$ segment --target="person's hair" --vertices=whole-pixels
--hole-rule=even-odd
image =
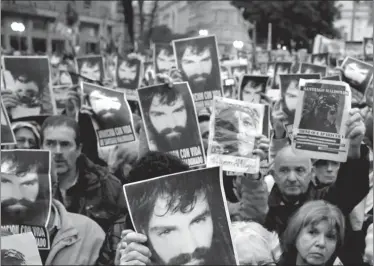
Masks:
[[[200,54],[201,53],[208,48],[212,55],[212,49],[213,47],[207,42],[203,42],[201,39],[197,38],[195,39],[193,39],[181,42],[181,46],[177,46],[176,52],[177,54],[177,58],[182,58],[187,48],[190,48],[192,53]]]
[[[330,227],[336,229],[337,235],[337,242],[334,254],[342,247],[344,241],[345,231],[345,218],[339,208],[323,200],[317,200],[315,201],[311,201],[306,203],[298,209],[294,215],[289,219],[287,227],[282,236],[281,241],[281,248],[283,253],[280,260],[281,264],[279,265],[289,265],[295,264],[298,252],[296,246],[296,242],[303,228],[310,226],[316,226],[323,221],[327,221]]]
[[[271,232],[266,229],[260,224],[256,222],[250,221],[248,222],[244,221],[232,222],[232,238],[238,254],[239,264],[242,265],[261,265],[273,263],[279,260],[280,252],[280,244],[278,236],[276,232]]]
[[[132,67],[136,66],[136,74],[135,78],[132,82],[132,84],[137,86],[138,84],[139,77],[140,73],[141,63],[139,63],[139,60],[134,58],[118,58],[117,63],[116,72],[117,82],[119,83],[118,86],[123,85],[121,84],[120,83],[119,74],[119,70],[121,65],[124,64],[128,67]]]
[[[139,181],[143,181],[151,179],[157,177],[166,175],[173,174],[189,170],[189,166],[181,160],[173,155],[157,151],[149,151],[134,164],[131,171],[129,173],[128,180],[130,183]]]
[[[58,115],[56,116],[51,116],[46,119],[43,123],[41,129],[41,143],[43,143],[45,130],[50,127],[57,127],[64,126],[72,129],[75,133],[75,142],[77,146],[77,148],[80,146],[81,142],[80,131],[78,123],[72,118],[69,117],[64,115]]]
[[[26,262],[25,255],[18,251],[13,249],[1,249],[1,264],[4,265],[26,265]]]
[[[29,150],[25,151],[19,150],[13,151],[1,152],[1,165],[8,163],[9,167],[8,171],[15,174],[17,176],[21,176],[24,174],[32,171],[38,173],[48,173],[49,167],[48,163],[49,161],[49,152],[42,152],[35,150]]]
[[[255,79],[244,76],[243,79],[243,81],[240,87],[240,97],[241,101],[243,98],[243,93],[244,89],[247,85],[251,83],[255,86],[263,85],[263,88],[266,87],[266,83],[264,83],[264,79],[256,78]],[[264,92],[263,90],[262,92]]]
[[[167,55],[165,56],[169,56],[173,55],[173,48],[170,44],[166,44],[162,43],[163,44],[156,44],[155,54],[155,58],[156,58],[160,55],[162,51]]]
[[[202,178],[196,177],[195,171],[180,173],[176,176],[158,179],[152,182],[146,182],[131,185],[131,188],[126,188],[126,194],[129,206],[131,210],[133,222],[137,230],[147,232],[149,228],[149,223],[153,213],[157,199],[167,195],[167,210],[163,215],[180,212],[185,214],[191,212],[195,207],[199,197],[202,195],[209,205],[213,223],[213,240],[211,250],[213,255],[218,256],[219,262],[223,265],[231,265],[235,260],[233,257],[233,247],[229,244],[231,239],[229,229],[227,226],[228,221],[226,217],[225,209],[223,208],[224,204],[220,190],[220,182],[217,182],[216,176],[212,175]],[[157,258],[157,253],[153,252],[155,258]],[[214,256],[213,260],[218,259]]]

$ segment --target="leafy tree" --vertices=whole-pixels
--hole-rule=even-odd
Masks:
[[[152,28],[151,32],[152,34],[150,38],[150,40],[154,43],[168,43],[175,39],[178,39],[185,38],[189,37],[188,34],[177,34],[172,32],[172,30],[165,25],[159,25],[161,26],[156,26]]]
[[[334,1],[319,0],[299,1],[301,0],[285,1],[260,1],[238,0],[232,0],[231,4],[241,10],[244,19],[250,22],[256,21],[256,30],[258,43],[263,43],[267,41],[268,27],[268,23],[272,23],[272,46],[274,47],[279,43],[286,45],[290,48],[291,42],[296,42],[296,49],[303,48],[308,48],[311,42],[317,34],[321,34],[327,37],[339,37],[339,32],[333,26],[334,20],[340,18],[340,11],[335,5]]]

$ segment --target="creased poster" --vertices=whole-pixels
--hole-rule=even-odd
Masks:
[[[270,119],[271,114],[270,107],[269,105],[264,105],[264,114],[262,131],[262,135],[266,136],[270,141],[272,128],[271,121],[271,117]],[[268,158],[265,159],[260,161],[260,173],[265,176],[268,172],[269,171],[270,153],[269,154]]]
[[[236,82],[239,83],[241,79],[244,75],[248,73],[247,65],[234,65],[232,66],[231,67],[231,72],[234,79],[235,77]]]
[[[10,109],[10,116],[14,119],[30,116],[41,115],[53,115],[57,113],[55,102],[52,90],[50,65],[48,56],[2,56],[2,65],[4,69],[3,75],[5,83],[5,89],[14,92],[18,99],[18,104],[14,107]]]
[[[30,232],[32,233],[37,243],[37,246],[39,250],[49,250],[50,248],[50,238],[49,233],[46,226],[37,226],[33,225],[33,226],[21,224],[16,224],[18,225],[1,225],[1,230],[3,231],[7,231],[11,234],[22,234]]]
[[[373,54],[374,50],[373,43],[373,38],[364,38],[363,45],[363,50],[364,60],[368,61],[373,60]]]
[[[36,240],[31,232],[26,233],[13,235],[10,235],[1,237],[1,264],[9,266],[20,265],[42,265],[42,263],[39,252],[37,246]]]
[[[327,75],[327,67],[325,66],[318,65],[306,63],[302,63],[300,66],[299,73],[302,74],[320,74],[322,78],[323,77]]]
[[[267,82],[268,84],[269,77],[267,76],[244,75],[241,79],[241,81],[239,85],[239,100],[241,100],[245,102],[258,103],[265,103],[264,95],[266,94]]]
[[[221,166],[222,170],[243,173],[258,173],[260,169],[260,160],[259,156],[251,154],[256,144],[255,136],[262,134],[263,121],[264,117],[264,105],[251,103],[219,97],[215,97],[213,103],[213,111],[210,122],[210,130],[207,157],[207,166]]]
[[[151,261],[158,265],[239,265],[230,230],[231,223],[224,189],[222,173],[219,167],[214,167],[178,173],[124,185],[124,193],[131,220],[136,231],[146,235],[152,252]]]
[[[138,91],[140,107],[146,134],[148,144],[150,150],[170,153],[181,159],[190,166],[199,166],[205,164],[205,156],[203,143],[202,141],[192,94],[187,82],[174,83],[172,88],[165,84],[158,85],[140,88]]]
[[[82,56],[75,58],[75,63],[77,71],[79,75],[90,80],[94,81],[98,81],[102,82],[104,79],[105,75],[104,64],[104,60],[102,56],[98,55],[89,55],[85,56]]]
[[[11,145],[16,144],[16,140],[14,134],[14,133],[11,128],[11,123],[10,123],[8,115],[5,109],[5,107],[2,101],[3,100],[0,100],[1,102],[1,127],[1,145]]]
[[[53,87],[58,86],[68,86],[66,87],[73,86],[74,84],[78,84],[79,81],[78,76],[76,72],[76,68],[74,60],[67,57],[62,58],[62,57],[56,55],[52,55],[50,59],[51,70],[52,78],[52,85]]]
[[[341,81],[341,75],[335,75],[331,76],[327,76],[322,78],[322,80],[330,80],[337,81]]]
[[[85,105],[86,104],[91,107],[94,113],[92,120],[96,129],[96,133],[99,145],[101,147],[110,146],[135,141],[135,133],[133,121],[130,108],[127,101],[126,101],[124,93],[116,90],[108,89],[104,87],[88,83],[82,82],[82,87]]]
[[[158,74],[168,74],[171,69],[176,66],[176,63],[174,54],[173,47],[171,44],[167,43],[155,43],[154,46],[153,52],[154,52],[153,56],[153,60],[155,68],[155,73]]]
[[[329,53],[324,53],[320,54],[312,54],[311,57],[311,63],[315,65],[326,66],[328,66],[330,58],[329,57]]]
[[[39,150],[3,150],[1,154],[1,222],[2,228],[17,233],[27,232],[31,231],[40,243],[39,247],[44,249],[49,248],[49,240],[43,228],[47,226],[50,218],[52,199],[52,189],[50,172],[51,166],[51,157],[49,151]]]
[[[360,57],[360,60],[363,56],[363,52],[362,49],[363,45],[363,41],[346,41],[345,44],[345,56],[347,56],[359,59]]]
[[[310,158],[345,162],[347,158],[349,146],[349,141],[346,137],[346,124],[351,106],[351,93],[349,85],[343,82],[324,80],[308,80],[300,79],[300,92],[298,98],[298,103],[295,115],[295,120],[293,130],[293,138],[292,147],[296,154],[301,154]]]
[[[174,54],[176,58],[177,68],[181,71],[183,80],[188,82],[195,102],[196,109],[198,110],[203,107],[210,107],[214,96],[222,96],[222,87],[220,73],[220,67],[216,36],[204,36],[204,37],[188,38],[173,41]]]
[[[118,57],[117,67],[116,78],[117,89],[125,91],[126,99],[133,101],[137,101],[137,95],[136,90],[140,87],[143,75],[142,70],[143,72],[143,62],[139,58],[135,58],[123,57],[125,58]]]
[[[292,64],[291,62],[276,62],[275,65],[274,69],[274,73],[272,87],[274,89],[280,89],[280,79],[279,75],[288,74],[290,73]]]

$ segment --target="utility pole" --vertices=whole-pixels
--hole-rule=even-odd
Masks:
[[[257,28],[256,21],[253,22],[252,33],[252,51],[253,55],[252,57],[253,63],[253,67],[256,68],[257,68],[257,52],[256,54],[257,41],[256,30]]]

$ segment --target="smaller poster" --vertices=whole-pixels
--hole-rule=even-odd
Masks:
[[[363,57],[363,51],[362,49],[363,45],[363,41],[346,41],[345,44],[345,56],[356,58],[358,59]]]
[[[241,80],[241,81],[239,85],[239,100],[246,102],[255,103],[265,103],[264,95],[266,94],[267,82],[268,84],[269,77],[267,76],[244,75]]]
[[[329,160],[343,162],[347,160],[349,145],[349,141],[346,137],[346,124],[351,106],[351,93],[349,85],[344,82],[325,80],[307,80],[301,79],[299,85],[300,91],[298,99],[293,130],[293,136],[292,147],[295,153],[315,159]]]
[[[143,61],[138,58],[133,58],[125,57],[123,58],[119,57],[117,63],[116,79],[117,89],[122,91],[126,94],[126,99],[134,101],[138,100],[137,99],[137,95],[136,91],[141,85],[143,75],[142,70],[143,72]]]
[[[165,84],[160,84],[153,86],[145,87],[138,89],[139,102],[148,144],[150,150],[165,152],[170,153],[181,159],[190,166],[199,166],[205,164],[205,156],[203,143],[201,137],[198,121],[192,94],[187,82],[174,83],[172,88]]]
[[[52,76],[52,85],[53,87],[58,86],[63,86],[70,87],[74,85],[74,84],[78,84],[78,76],[76,73],[76,68],[74,60],[67,58],[60,58],[62,57],[56,55],[52,55],[50,59],[51,70]]]
[[[248,70],[246,65],[233,65],[235,66],[231,66],[231,71],[232,75],[235,79],[237,83],[238,84],[243,76],[248,73]]]
[[[153,56],[154,68],[156,74],[168,74],[171,69],[176,66],[175,56],[174,55],[173,46],[169,43],[155,43],[154,46],[153,52],[154,52]]]
[[[231,77],[230,70],[228,66],[221,65],[220,68],[221,80],[229,79]]]
[[[373,61],[373,49],[374,51],[373,42],[373,38],[364,38],[363,45],[363,50],[364,60],[367,61]]]
[[[273,80],[272,88],[275,89],[280,89],[280,77],[278,76],[285,74],[289,74],[291,70],[292,63],[290,62],[276,62],[275,64]]]
[[[107,88],[89,83],[82,82],[82,89],[84,97],[83,102],[92,108],[94,115],[92,119],[97,128],[96,133],[99,145],[101,147],[110,146],[135,141],[135,133],[132,115],[128,102],[126,101],[124,93],[116,90],[108,89]]]
[[[102,82],[104,79],[105,75],[104,64],[104,60],[102,56],[98,55],[89,55],[85,56],[82,56],[75,58],[75,63],[77,71],[78,72],[80,76],[93,82],[98,81]]]
[[[18,234],[6,236],[1,237],[1,264],[6,266],[23,265],[43,265],[40,256],[37,246],[36,240],[31,232],[26,233]]]
[[[332,76],[327,76],[322,78],[322,80],[330,80],[337,81],[341,81],[341,76],[339,75],[334,75]]]
[[[260,169],[260,158],[252,153],[256,145],[256,136],[263,133],[264,105],[251,103],[219,97],[215,97],[213,104],[213,112],[210,121],[210,130],[207,157],[207,166],[221,166],[222,170],[243,173],[258,173]]]
[[[8,115],[5,109],[5,107],[2,101],[3,100],[0,100],[1,102],[1,127],[1,145],[12,145],[16,144],[16,140],[14,134],[14,133],[11,128],[11,123],[10,123]]]
[[[324,53],[320,54],[312,54],[311,57],[311,63],[315,65],[324,66],[328,66],[330,58],[329,57],[329,53]]]
[[[327,67],[325,66],[318,65],[306,63],[302,63],[300,66],[299,73],[302,74],[320,74],[322,78],[323,77],[327,75]]]
[[[124,192],[132,223],[136,231],[147,236],[147,245],[152,251],[151,264],[160,265],[239,265],[230,230],[231,223],[224,189],[222,173],[219,167],[214,167],[178,173],[124,185]]]

